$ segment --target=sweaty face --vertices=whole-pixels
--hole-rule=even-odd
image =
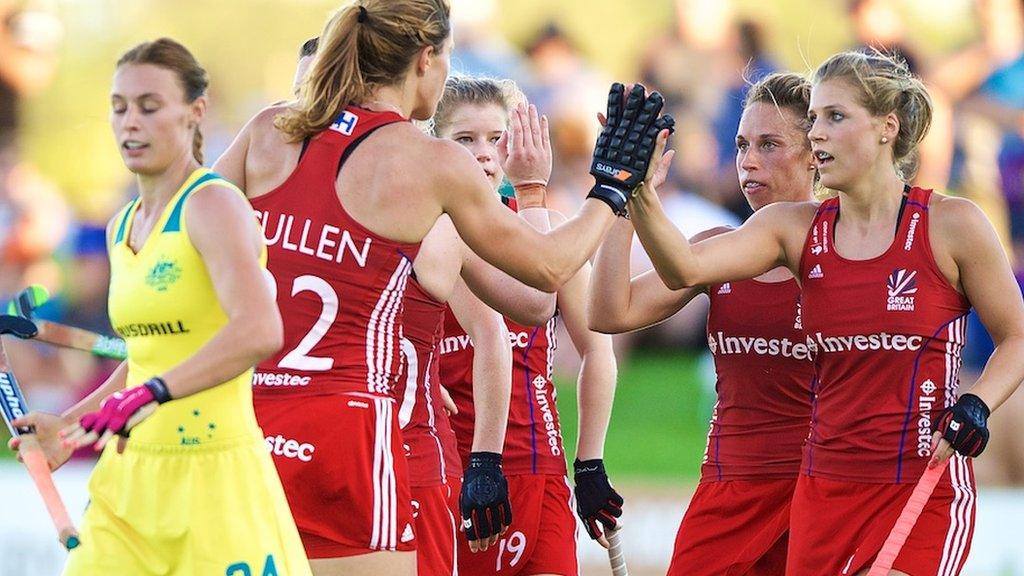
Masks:
[[[781,109],[773,104],[758,102],[745,109],[736,136],[736,164],[741,190],[752,209],[757,210],[766,205],[781,201],[805,201],[809,199],[814,177],[813,160],[805,132],[800,128],[804,119],[788,109]]]
[[[174,71],[149,64],[124,64],[115,71],[111,96],[111,126],[122,157],[128,169],[137,174],[157,174],[184,156],[191,157],[194,126],[200,119],[194,105],[186,103],[184,91]]]
[[[507,115],[505,110],[496,104],[464,104],[457,107],[450,116],[450,124],[441,131],[440,136],[460,143],[473,153],[495,191],[499,189],[504,174],[499,162],[497,142],[507,127]]]
[[[880,144],[884,122],[884,118],[875,117],[857,100],[858,90],[845,80],[833,79],[815,85],[812,90],[808,117],[812,124],[809,136],[823,186],[833,189],[847,191],[858,180],[881,164],[892,164],[890,148]]]

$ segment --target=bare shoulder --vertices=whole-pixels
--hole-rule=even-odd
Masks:
[[[763,207],[755,213],[754,218],[771,221],[802,223],[810,223],[813,219],[820,205],[820,202],[777,202]]]
[[[945,232],[966,232],[977,226],[990,226],[989,222],[983,211],[971,200],[935,192],[930,198],[928,210],[930,216],[929,220],[931,225]]]
[[[258,141],[259,140],[273,137],[277,140],[284,141],[284,137],[282,133],[274,127],[274,123],[277,118],[290,110],[291,104],[286,102],[269,106],[263,109],[250,119],[243,130],[249,132],[251,138]]]
[[[184,208],[187,216],[191,220],[198,218],[203,221],[218,222],[234,213],[247,215],[251,206],[239,193],[235,188],[221,184],[209,184],[190,194]]]
[[[479,173],[480,179],[483,180],[483,173],[472,153],[460,144],[451,140],[426,137],[422,144],[425,155],[424,159],[434,167],[435,173],[442,184],[460,189],[466,186],[467,180],[466,176]]]

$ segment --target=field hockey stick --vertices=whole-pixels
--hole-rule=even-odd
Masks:
[[[606,530],[605,534],[609,545],[608,552],[609,560],[613,576],[629,576],[628,570],[621,541],[621,533],[622,527],[620,523],[620,526],[614,529]]]
[[[44,503],[57,531],[60,542],[68,551],[79,545],[80,539],[63,502],[54,484],[46,457],[36,438],[32,427],[14,427],[11,422],[29,412],[0,340],[0,411],[12,436],[20,438],[19,453]],[[12,316],[2,316],[0,320],[0,334],[12,334],[20,338],[31,338],[36,330],[35,325],[29,320]]]
[[[49,294],[43,286],[33,285],[24,290],[8,304],[7,314],[33,320],[38,330],[35,340],[63,347],[85,351],[99,357],[121,360],[127,359],[127,351],[125,341],[119,338],[105,336],[91,331],[50,321],[34,319],[34,311],[49,299]]]
[[[871,567],[867,576],[888,576],[891,569],[898,555],[941,477],[948,466],[948,459],[933,468],[927,468],[919,480],[896,522]]]

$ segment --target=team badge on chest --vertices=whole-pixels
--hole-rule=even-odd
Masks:
[[[161,256],[157,262],[149,272],[146,277],[146,284],[158,291],[165,292],[170,285],[175,283],[181,276],[182,270],[175,261],[163,256]]]
[[[915,303],[915,294],[917,293],[916,278],[917,270],[896,269],[890,274],[887,281],[887,311],[914,311]]]

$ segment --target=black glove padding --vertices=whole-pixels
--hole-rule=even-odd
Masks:
[[[576,459],[574,463],[575,493],[577,512],[591,538],[596,540],[601,537],[604,530],[617,529],[622,512],[623,498],[611,485],[601,459],[582,461]],[[603,529],[598,524],[602,524]]]
[[[503,529],[511,524],[512,516],[507,481],[501,469],[501,454],[489,452],[471,452],[469,465],[465,471],[460,497],[460,508],[463,521],[462,527],[469,541],[484,539],[501,533]]]
[[[939,432],[951,445],[956,452],[969,457],[976,457],[982,453],[986,446],[989,438],[989,431],[987,427],[987,419],[990,414],[988,406],[978,396],[971,394],[963,394],[954,405],[946,409],[941,415],[935,425],[934,431]]]
[[[625,88],[621,83],[614,83],[609,92],[606,123],[597,139],[590,171],[596,181],[588,196],[602,200],[609,205],[616,214],[624,214],[626,204],[633,190],[644,181],[653,155],[658,134],[665,129],[673,130],[674,121],[670,115],[659,116],[664,104],[664,99],[657,91],[647,95],[643,85],[636,83],[623,103]]]

